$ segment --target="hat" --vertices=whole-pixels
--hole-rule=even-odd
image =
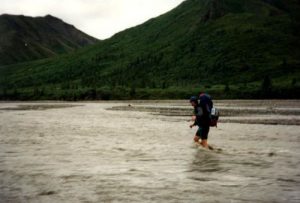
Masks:
[[[196,96],[191,96],[190,101],[191,102],[198,102],[198,100]]]

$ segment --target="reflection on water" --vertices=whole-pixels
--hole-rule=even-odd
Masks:
[[[189,123],[177,117],[168,117],[145,112],[131,111],[115,111],[107,110],[121,103],[100,103],[64,104],[59,106],[49,103],[47,105],[35,103],[25,105],[28,109],[19,108],[17,103],[0,103],[0,202],[187,202],[300,202],[300,176],[299,169],[300,163],[300,126],[272,125],[254,125],[231,123],[222,123],[216,128],[211,129],[209,136],[209,143],[219,150],[210,151],[192,145],[193,139],[196,129],[189,129]],[[158,102],[146,105],[157,106]],[[236,101],[236,105],[245,103]],[[186,102],[175,105],[186,105]]]

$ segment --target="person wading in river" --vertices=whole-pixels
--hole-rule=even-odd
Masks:
[[[200,102],[198,104],[198,99],[195,95],[190,98],[190,103],[194,108],[192,119],[195,122],[189,126],[192,128],[197,125],[199,127],[194,138],[195,143],[212,150],[213,149],[210,145],[209,147],[207,140],[210,127],[210,111],[212,107],[212,102],[210,96],[206,94],[201,94],[199,98]],[[201,142],[198,141],[201,139]]]

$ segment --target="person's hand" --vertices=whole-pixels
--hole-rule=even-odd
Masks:
[[[196,120],[196,116],[192,116],[192,121],[195,121]]]
[[[193,128],[194,126],[194,124],[192,124],[191,123],[190,128]]]

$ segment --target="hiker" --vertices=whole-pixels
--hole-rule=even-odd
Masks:
[[[194,138],[195,144],[199,144],[205,148],[207,148],[211,149],[207,142],[209,130],[210,128],[210,111],[212,107],[212,103],[211,99],[209,95],[203,93],[202,95],[201,93],[199,98],[200,102],[198,104],[198,99],[195,95],[190,98],[190,103],[194,108],[193,116],[192,119],[194,123],[190,125],[190,128],[197,126],[199,127]],[[201,142],[198,141],[201,139]]]

